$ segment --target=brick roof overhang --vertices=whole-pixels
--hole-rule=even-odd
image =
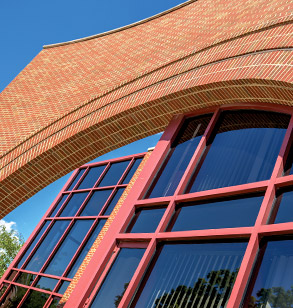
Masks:
[[[172,116],[177,113],[187,112],[224,104],[256,104],[265,103],[291,106],[293,101],[292,32],[293,2],[286,0],[200,0],[187,2],[160,15],[126,27],[85,39],[45,47],[0,95],[0,140],[1,144],[0,161],[0,196],[1,200],[0,219],[35,193],[81,164],[109,151],[139,139],[163,130]]]

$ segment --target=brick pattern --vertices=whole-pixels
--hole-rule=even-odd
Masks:
[[[82,275],[93,256],[95,252],[98,248],[109,228],[113,222],[118,212],[123,205],[126,198],[138,177],[144,166],[150,156],[151,152],[148,152],[138,167],[132,178],[117,203],[98,236],[78,270],[71,283],[68,287],[64,295],[60,301],[60,307],[67,301]]]
[[[224,104],[247,103],[272,103],[292,106],[292,28],[293,3],[289,0],[228,1],[218,0],[200,0],[189,2],[180,8],[160,17],[123,30],[89,40],[57,47],[44,49],[0,95],[2,125],[0,131],[1,149],[0,168],[0,193],[1,203],[0,218],[5,215],[39,190],[86,161],[128,143],[163,130],[173,114]]]

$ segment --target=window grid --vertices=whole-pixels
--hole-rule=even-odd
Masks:
[[[2,280],[1,288],[6,285],[6,289],[0,298],[0,303],[9,293],[13,285],[28,289],[17,307],[21,307],[31,291],[36,291],[50,295],[43,307],[48,308],[56,298],[60,298],[64,295],[57,292],[64,281],[72,282],[72,279],[66,277],[89,239],[93,231],[100,221],[108,219],[110,215],[103,215],[105,210],[119,188],[126,188],[129,183],[121,184],[134,164],[136,160],[144,157],[145,153],[109,160],[105,165],[105,162],[92,163],[82,166],[75,171],[70,178],[47,211],[35,230],[12,263],[6,272],[6,276]],[[93,220],[94,221],[77,249],[66,268],[61,276],[58,276],[44,273],[45,269],[53,258],[75,223],[80,220]],[[56,244],[54,248],[49,255],[39,272],[30,271],[25,269],[31,258],[37,250],[51,229],[54,223],[61,220],[70,222]],[[79,216],[94,192],[108,189],[111,189],[112,191],[97,216]],[[101,187],[97,187],[113,163],[123,162],[130,160],[122,175],[116,185]],[[74,216],[59,217],[70,200],[74,193],[79,193],[81,192],[88,192],[87,196],[78,209]],[[90,168],[103,165],[106,166],[92,188],[82,189],[77,188],[89,172]],[[36,287],[38,280],[42,277],[57,279],[58,281],[52,291],[45,290]],[[18,263],[38,234],[38,233],[47,221],[50,222],[46,229],[24,261],[21,267],[17,268]],[[23,273],[36,275],[30,286],[16,282],[17,278]],[[69,194],[53,218],[50,216],[54,211],[59,202],[62,198],[64,194]],[[85,170],[82,175],[71,190],[67,190],[75,180],[79,173],[83,168]],[[15,274],[12,280],[7,280],[13,271]]]
[[[137,190],[136,196],[129,208],[128,214],[124,216],[125,220],[121,221],[120,228],[115,237],[117,243],[124,243],[128,248],[131,243],[145,242],[147,246],[146,251],[133,276],[118,307],[125,308],[129,306],[151,260],[156,250],[157,243],[166,241],[191,240],[236,239],[243,238],[249,241],[231,294],[226,308],[235,308],[240,306],[247,283],[258,251],[260,238],[273,235],[293,234],[293,222],[267,225],[267,221],[274,201],[277,189],[293,184],[293,175],[283,176],[283,167],[289,151],[287,145],[291,143],[293,138],[292,132],[293,126],[292,109],[283,107],[282,112],[292,115],[277,159],[270,179],[263,181],[191,193],[183,195],[193,172],[206,148],[207,142],[213,131],[221,113],[226,110],[246,109],[238,106],[214,109],[214,114],[176,190],[173,196],[148,199],[143,199],[163,161],[185,118],[196,114],[175,117],[169,125],[161,139],[165,142],[159,142],[145,169],[154,166],[143,175],[146,179],[143,186]],[[164,232],[175,210],[175,206],[180,202],[214,199],[218,197],[233,196],[264,192],[264,197],[254,226],[250,227],[169,232]],[[135,209],[169,204],[155,232],[150,234],[124,233],[133,216]],[[103,282],[102,276],[99,280],[86,303],[90,306],[96,293]],[[280,112],[280,109],[268,108],[264,107],[262,110]],[[107,276],[107,269],[103,273],[103,277]],[[254,110],[261,110],[257,105]]]

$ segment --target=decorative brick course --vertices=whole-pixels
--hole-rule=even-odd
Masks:
[[[157,18],[150,19],[130,27],[94,38],[44,49],[15,79],[0,95],[1,142],[0,173],[0,192],[1,204],[0,217],[6,215],[18,205],[44,187],[85,162],[123,145],[163,130],[173,114],[223,104],[245,103],[249,104],[270,103],[292,106],[293,97],[292,86],[293,73],[292,66],[292,20],[293,4],[291,0],[199,0],[187,2],[179,8]]]

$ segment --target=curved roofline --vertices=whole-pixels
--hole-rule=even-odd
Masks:
[[[171,12],[181,8],[194,2],[199,1],[197,0],[189,0],[185,2],[167,10],[147,18],[128,25],[101,33],[77,39],[64,42],[57,43],[46,45],[43,46],[43,49],[51,48],[56,47],[62,46],[70,44],[77,43],[93,39],[104,36],[109,35],[113,33],[122,31],[132,27],[138,26],[139,25],[150,21],[151,20],[158,18]]]

